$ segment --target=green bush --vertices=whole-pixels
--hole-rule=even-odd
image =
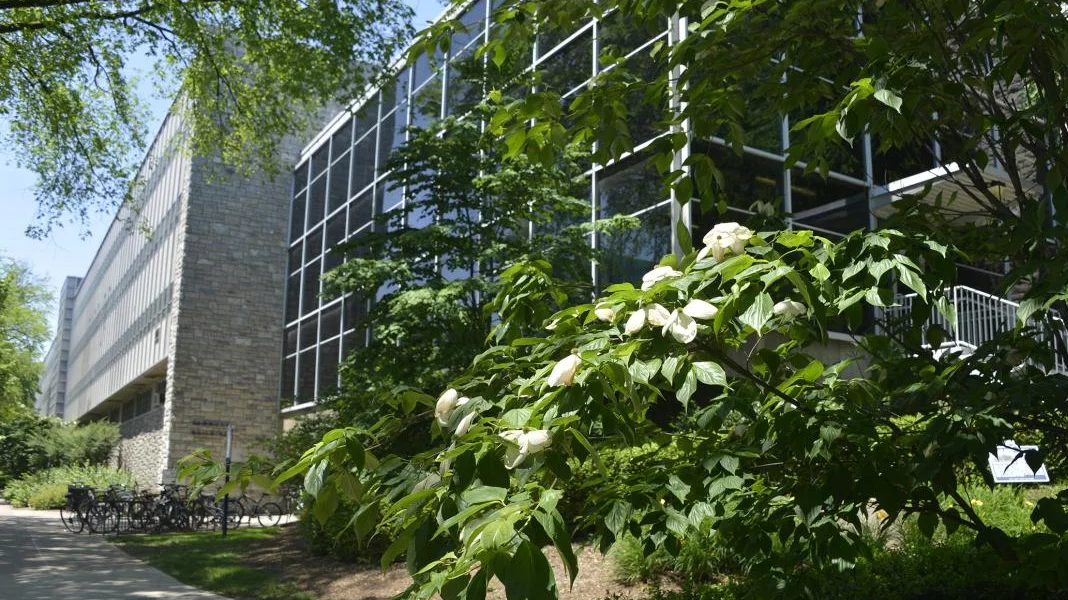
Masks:
[[[327,555],[342,561],[364,564],[377,564],[390,541],[376,537],[369,540],[365,546],[361,547],[354,530],[350,525],[350,521],[354,515],[357,507],[349,501],[342,501],[330,518],[322,525],[314,516],[314,501],[310,500],[299,520],[302,535],[312,552],[321,555]]]
[[[63,507],[66,503],[67,485],[63,484],[49,484],[37,487],[29,497],[27,503],[29,507],[38,510],[57,509]]]
[[[119,424],[103,421],[96,421],[80,425],[68,423],[45,430],[32,438],[31,443],[40,450],[49,465],[100,464],[107,462],[112,451],[120,439]]]
[[[27,473],[47,467],[48,457],[33,442],[48,431],[59,427],[63,424],[58,419],[42,417],[35,414],[26,414],[4,421],[0,421],[0,488],[6,487],[8,481],[21,477]]]
[[[62,486],[65,494],[67,485],[76,482],[95,488],[106,488],[112,485],[131,487],[136,483],[130,474],[100,465],[87,465],[85,466],[63,466],[25,475],[18,479],[9,482],[3,491],[3,497],[15,507],[24,507],[30,505],[30,498],[47,486]]]

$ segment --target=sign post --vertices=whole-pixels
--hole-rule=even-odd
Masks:
[[[232,457],[233,425],[228,423],[226,433],[225,467],[224,484],[229,483]],[[228,529],[229,509],[229,492],[224,497],[223,503],[222,526],[222,536],[227,536]]]

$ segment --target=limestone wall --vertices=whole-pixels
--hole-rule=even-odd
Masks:
[[[117,449],[113,456],[113,466],[125,470],[133,475],[139,488],[155,488],[160,482],[160,477],[165,465],[164,456],[164,439],[163,420],[164,408],[156,405],[148,412],[121,424],[120,431],[122,436]]]

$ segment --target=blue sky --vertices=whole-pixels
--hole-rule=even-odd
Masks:
[[[28,264],[35,273],[46,280],[54,293],[58,292],[64,278],[69,275],[81,276],[87,271],[102,239],[113,219],[113,212],[94,214],[88,228],[88,237],[82,237],[83,230],[76,224],[56,229],[48,239],[34,240],[25,235],[26,228],[35,222],[36,206],[33,195],[35,176],[30,172],[16,167],[10,149],[0,147],[0,255]],[[152,115],[150,139],[161,122],[171,102],[171,98],[162,98],[154,93],[149,76],[142,87],[144,101],[148,102]],[[414,24],[418,27],[437,17],[443,9],[444,4],[438,0],[406,0],[415,12]],[[131,57],[128,67],[131,73],[142,75],[151,72],[152,64],[146,56]],[[55,327],[56,310],[54,305],[49,317],[50,326]]]

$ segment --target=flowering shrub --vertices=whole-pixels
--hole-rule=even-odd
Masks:
[[[611,285],[596,302],[546,312],[554,294],[545,263],[518,264],[503,274],[504,288],[495,303],[501,322],[490,347],[438,399],[406,388],[396,395],[397,420],[433,409],[436,448],[409,461],[374,454],[377,439],[397,429],[388,419],[368,431],[341,429],[330,432],[280,479],[301,474],[324,519],[342,496],[362,506],[351,522],[359,537],[379,536],[392,541],[382,559],[384,565],[403,555],[415,579],[414,598],[483,598],[490,578],[500,579],[510,598],[554,598],[557,584],[541,549],[554,545],[573,580],[577,567],[569,529],[557,508],[577,460],[599,463],[598,447],[674,447],[672,452],[654,456],[639,474],[601,473],[611,484],[588,491],[598,522],[594,535],[604,549],[625,533],[676,556],[685,536],[715,531],[720,542],[743,558],[753,582],[778,590],[804,568],[832,565],[847,568],[866,552],[861,533],[868,513],[878,510],[887,525],[912,514],[929,536],[940,523],[948,530],[969,529],[1004,556],[1016,558],[1019,549],[1007,535],[984,521],[958,491],[956,467],[983,459],[994,443],[1010,433],[1013,415],[1049,409],[1019,403],[1010,364],[982,351],[966,359],[948,354],[937,359],[924,344],[923,327],[934,310],[951,317],[940,288],[951,283],[955,272],[948,248],[892,230],[854,234],[835,244],[808,231],[754,232],[738,224],[720,224],[704,238],[705,246],[682,257],[668,256],[640,284]],[[895,281],[917,293],[911,319],[856,340],[868,355],[863,364],[851,358],[827,364],[817,357],[829,340],[829,320],[843,315],[855,331],[864,327],[869,309],[893,303]],[[1058,533],[1066,529],[1060,502],[1049,498],[1032,516]],[[650,415],[666,406],[686,416],[684,427],[672,430]],[[1053,536],[1033,541],[1031,548],[1060,542]]]

